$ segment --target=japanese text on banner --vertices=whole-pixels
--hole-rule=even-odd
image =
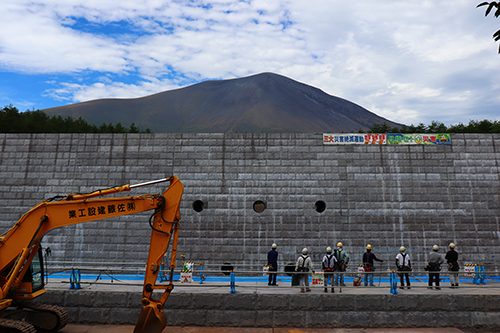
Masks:
[[[360,133],[352,134],[327,134],[323,134],[323,143],[326,145],[359,144],[370,145],[451,145],[451,135],[447,133],[441,134],[432,134],[428,133],[422,134],[419,133],[415,134],[405,134],[383,133],[370,133],[364,134]]]

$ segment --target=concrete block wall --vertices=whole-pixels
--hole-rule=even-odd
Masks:
[[[366,244],[371,243],[377,256],[391,263],[401,245],[406,246],[415,263],[424,263],[433,244],[439,244],[443,254],[449,242],[456,242],[461,261],[493,263],[500,258],[499,150],[500,134],[453,134],[451,146],[405,146],[323,145],[321,134],[204,134],[0,134],[0,231],[7,230],[27,211],[40,201],[58,195],[89,192],[118,185],[138,183],[175,175],[184,183],[185,189],[181,210],[179,252],[191,261],[219,265],[224,262],[258,268],[264,263],[271,244],[277,242],[281,265],[295,261],[302,247],[308,247],[315,263],[319,265],[325,248],[342,240],[352,259],[353,267],[359,263]],[[146,260],[150,232],[147,212],[125,217],[94,222],[54,230],[45,237],[43,245],[52,247],[52,260],[136,262],[142,265]],[[163,192],[162,184],[135,190],[134,195]],[[263,201],[267,207],[261,214],[253,210],[255,201]],[[198,212],[193,208],[196,201],[203,201],[203,210]],[[320,213],[314,208],[325,203],[326,209]]]
[[[269,294],[253,293],[249,294],[181,293],[173,292],[164,307],[168,326],[298,327],[314,327],[318,328],[339,327],[360,327],[364,328],[377,327],[471,327],[500,328],[500,304],[498,295],[474,295],[438,294],[430,295],[420,294],[397,296],[389,294],[385,295],[342,295],[314,294],[310,295],[296,294]],[[70,316],[70,322],[86,324],[123,324],[134,325],[141,309],[139,293],[121,292],[110,292],[102,293],[89,291],[52,290],[41,298],[44,303],[55,304],[66,308]]]

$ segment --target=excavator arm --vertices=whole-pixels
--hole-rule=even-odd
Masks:
[[[134,333],[160,333],[166,325],[166,320],[162,308],[174,286],[171,278],[169,285],[156,286],[156,282],[162,258],[172,242],[171,269],[175,268],[176,252],[180,215],[179,208],[184,187],[177,177],[173,177],[135,185],[128,185],[97,191],[87,194],[71,194],[57,201],[46,200],[38,204],[25,214],[21,218],[12,228],[0,236],[0,312],[10,306],[14,300],[29,300],[37,297],[45,292],[42,284],[40,290],[34,290],[32,286],[22,281],[29,269],[31,263],[39,251],[43,236],[49,231],[60,227],[154,210],[150,220],[151,232],[150,247],[144,283],[142,302],[143,306]],[[166,181],[170,182],[168,189],[162,194],[146,194],[138,196],[122,197],[104,197],[117,193]],[[158,300],[152,299],[154,289],[164,289],[163,296]]]
[[[173,269],[175,268],[176,260],[180,214],[178,205],[174,206],[176,202],[180,203],[180,196],[183,194],[173,191],[170,193],[165,193],[166,205],[171,204],[163,210],[155,212],[151,230],[151,239],[149,253],[147,261],[143,290],[143,296],[142,301],[143,307],[139,315],[134,331],[134,333],[161,333],[166,325],[166,316],[162,309],[165,302],[173,289]],[[170,266],[171,272],[169,276],[170,280],[168,285],[156,285],[157,278],[160,271],[161,263],[163,257],[170,244],[172,241],[172,249]],[[157,289],[165,290],[159,300],[153,298],[153,291]]]

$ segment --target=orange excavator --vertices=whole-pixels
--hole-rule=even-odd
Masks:
[[[44,288],[44,269],[41,242],[44,235],[51,230],[60,227],[153,210],[149,223],[151,227],[150,245],[143,287],[142,308],[133,333],[161,333],[166,325],[166,316],[162,308],[174,287],[172,279],[176,261],[177,245],[180,215],[179,208],[184,187],[177,177],[172,177],[134,185],[126,185],[97,191],[86,194],[72,194],[43,201],[24,214],[14,226],[0,236],[0,332],[9,333],[35,333],[39,330],[44,331],[58,331],[68,323],[68,313],[63,307],[37,303],[31,300],[47,292]],[[144,194],[139,196],[119,197],[109,197],[109,195],[167,181],[171,183],[163,194]],[[170,280],[168,284],[156,284],[163,256],[171,245]],[[161,299],[152,298],[154,290],[164,290]]]

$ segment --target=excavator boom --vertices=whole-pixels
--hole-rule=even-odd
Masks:
[[[12,318],[19,319],[19,311],[15,317],[6,309],[19,300],[30,300],[43,294],[43,264],[38,271],[31,267],[38,257],[43,236],[52,229],[82,223],[154,210],[150,221],[151,231],[150,246],[144,284],[142,302],[143,306],[134,333],[160,333],[167,324],[162,308],[173,287],[172,279],[168,285],[157,286],[156,283],[162,258],[172,242],[171,269],[175,268],[180,211],[180,203],[184,187],[177,177],[172,177],[134,185],[126,185],[84,194],[70,194],[58,201],[46,200],[38,204],[25,214],[21,218],[13,227],[0,236],[0,332],[2,327],[9,327],[10,331],[17,332],[12,326]],[[162,194],[144,194],[139,196],[121,197],[105,197],[113,194],[166,181],[170,182],[168,189]],[[61,322],[64,316],[56,313],[60,309],[51,311],[58,317],[59,322],[48,330],[60,330],[66,324]],[[164,295],[158,300],[153,299],[152,291],[156,289],[164,289]],[[35,327],[46,329],[45,323],[36,323]],[[30,332],[24,328],[18,332]],[[24,321],[29,321],[28,318],[20,318]],[[152,304],[155,310],[151,313]],[[145,311],[151,314],[145,316]]]

